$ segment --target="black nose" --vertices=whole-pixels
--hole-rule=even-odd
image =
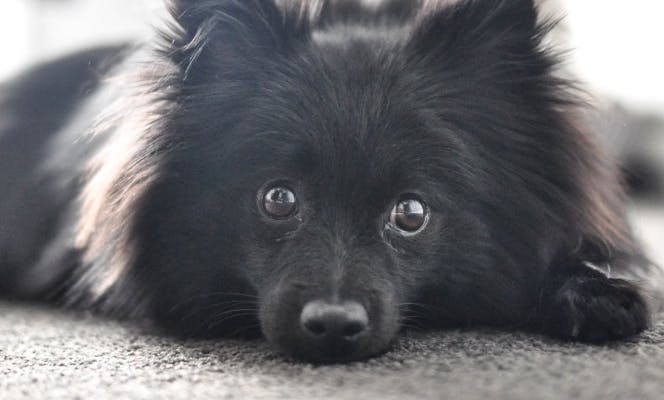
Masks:
[[[351,301],[340,303],[330,303],[319,300],[308,302],[303,308],[300,319],[301,325],[306,333],[316,339],[320,340],[333,341],[344,340],[351,341],[359,337],[368,328],[368,318],[366,310],[361,304]]]

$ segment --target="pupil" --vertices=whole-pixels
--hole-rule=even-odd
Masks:
[[[284,188],[272,188],[265,196],[264,206],[267,213],[276,217],[285,217],[290,215],[294,211],[295,205],[295,196],[293,192]]]
[[[425,214],[424,206],[418,201],[410,199],[410,200],[401,201],[397,207],[395,222],[398,227],[406,231],[416,231],[424,224]]]

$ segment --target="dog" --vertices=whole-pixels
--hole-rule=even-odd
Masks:
[[[97,48],[35,67],[1,88],[0,111],[0,294],[9,299],[53,302],[118,318],[150,321],[161,332],[186,337],[263,336],[280,352],[300,360],[321,363],[361,360],[388,351],[401,329],[487,326],[540,332],[563,339],[596,342],[626,338],[647,329],[659,304],[660,271],[643,256],[629,229],[618,169],[579,120],[580,98],[573,83],[558,74],[559,58],[543,41],[552,24],[542,20],[534,0],[383,1],[379,4],[348,0],[178,0],[170,4],[172,20],[149,45]]]

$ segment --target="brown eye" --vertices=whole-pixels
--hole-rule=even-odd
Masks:
[[[265,192],[263,199],[263,209],[268,215],[274,218],[286,218],[291,216],[296,210],[297,203],[295,195],[292,190],[284,187],[274,187]]]
[[[410,234],[418,233],[426,226],[429,217],[428,210],[424,203],[416,198],[409,197],[399,200],[392,210],[390,217],[390,224],[403,233]]]

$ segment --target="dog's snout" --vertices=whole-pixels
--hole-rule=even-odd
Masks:
[[[303,308],[300,318],[300,322],[303,329],[312,339],[322,341],[333,342],[341,340],[352,341],[359,337],[368,327],[368,316],[365,308],[357,302],[351,301],[340,303],[331,303],[319,300],[315,300],[307,303]]]

